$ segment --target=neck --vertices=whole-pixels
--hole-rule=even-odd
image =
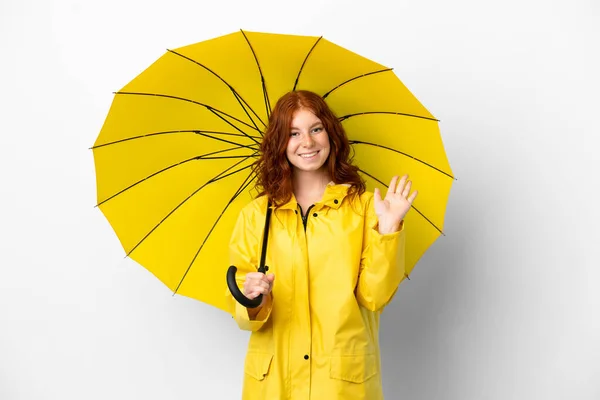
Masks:
[[[321,198],[327,185],[331,180],[327,170],[311,171],[302,171],[294,170],[292,179],[294,194],[297,198]]]

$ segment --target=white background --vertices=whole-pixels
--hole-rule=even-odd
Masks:
[[[383,374],[386,399],[501,399],[600,399],[600,330],[599,137],[600,6],[597,1],[468,1],[234,1],[39,1],[1,0],[0,5],[0,383],[0,400],[76,399],[238,399],[241,391],[242,367],[247,335],[220,311],[187,298],[175,296],[144,269],[125,257],[117,240],[95,203],[95,183],[92,146],[116,91],[169,49],[243,29],[268,32],[319,35],[392,68],[441,123],[442,135],[456,177],[448,206],[445,233],[422,259],[382,318]]]

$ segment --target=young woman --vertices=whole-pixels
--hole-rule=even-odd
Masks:
[[[407,176],[393,177],[384,199],[377,188],[374,193],[366,192],[364,183],[349,159],[350,151],[348,140],[341,124],[320,96],[306,90],[287,93],[275,105],[260,148],[260,157],[255,164],[259,196],[244,208],[239,217],[230,241],[230,261],[244,279],[242,291],[250,300],[263,294],[262,304],[256,308],[246,308],[229,297],[235,304],[235,318],[240,328],[251,332],[244,368],[243,400],[279,400],[374,400],[383,399],[380,369],[379,318],[381,311],[391,300],[404,277],[404,218],[417,194],[410,194],[411,184]],[[269,268],[267,275],[257,272],[268,200],[272,208],[266,263]]]

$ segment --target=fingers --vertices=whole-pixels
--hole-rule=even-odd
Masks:
[[[404,174],[398,182],[398,176],[394,176],[391,181],[389,189],[388,194],[400,195],[408,200],[411,205],[414,200],[419,192],[415,191],[411,194],[410,192],[412,188],[412,181],[408,180],[409,176],[408,174]]]
[[[399,194],[403,193],[406,183],[408,176],[406,173],[400,180],[400,181],[395,189],[394,193]],[[406,197],[405,195],[404,197]]]
[[[390,182],[387,193],[386,192],[386,197],[391,196],[389,195],[399,194],[406,198],[408,196],[412,182],[408,180],[408,174],[404,174],[401,178],[397,175],[393,176]]]
[[[413,205],[412,204],[417,196],[418,195],[418,191],[414,191],[408,199],[409,204]]]
[[[244,295],[250,299],[254,298],[261,294],[265,294],[266,295],[270,293],[272,289],[275,277],[273,273],[266,275],[259,272],[252,272],[247,274],[246,273],[246,278],[244,283],[243,288]]]
[[[396,191],[397,186],[398,176],[393,176],[390,182],[390,184],[387,191],[386,196],[387,197],[395,193]]]
[[[245,293],[245,296],[250,299],[253,299],[262,294],[264,295],[268,295],[270,292],[270,290],[263,287],[255,287],[249,292]]]
[[[382,200],[380,190],[377,188],[375,188],[374,191],[374,196],[375,202],[381,202]]]
[[[404,187],[404,188],[402,191],[402,197],[407,198],[410,192],[411,187],[412,185],[412,181],[408,181]]]
[[[264,273],[258,272],[250,272],[246,274],[246,279],[255,280],[257,280],[266,279],[266,275]]]
[[[266,278],[256,279],[247,277],[245,282],[244,284],[245,288],[249,291],[260,288],[269,289],[271,285],[271,284]]]

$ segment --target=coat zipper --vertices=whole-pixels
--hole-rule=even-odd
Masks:
[[[302,208],[299,203],[298,206],[299,210],[300,208],[300,213],[304,228],[305,233],[306,232],[308,217],[310,213],[310,211],[314,206],[314,204],[309,207],[307,211],[306,215],[304,215]]]
[[[309,207],[306,213],[306,216],[303,212],[302,208],[299,203],[298,206],[299,209],[304,229],[305,236],[304,234],[305,246],[306,251],[308,251],[308,244],[306,231],[307,227],[308,218],[310,214],[311,209],[314,207],[314,204]],[[308,281],[310,282],[310,277],[308,276],[309,272],[307,268],[306,272]],[[310,319],[310,313],[309,315],[309,325],[312,325],[312,321]],[[310,396],[310,384],[309,386],[309,398]],[[308,254],[305,253],[305,256],[308,257]],[[311,349],[312,347],[312,340],[311,342]],[[308,259],[306,261],[308,264]],[[310,284],[309,282],[309,286],[310,288]]]

